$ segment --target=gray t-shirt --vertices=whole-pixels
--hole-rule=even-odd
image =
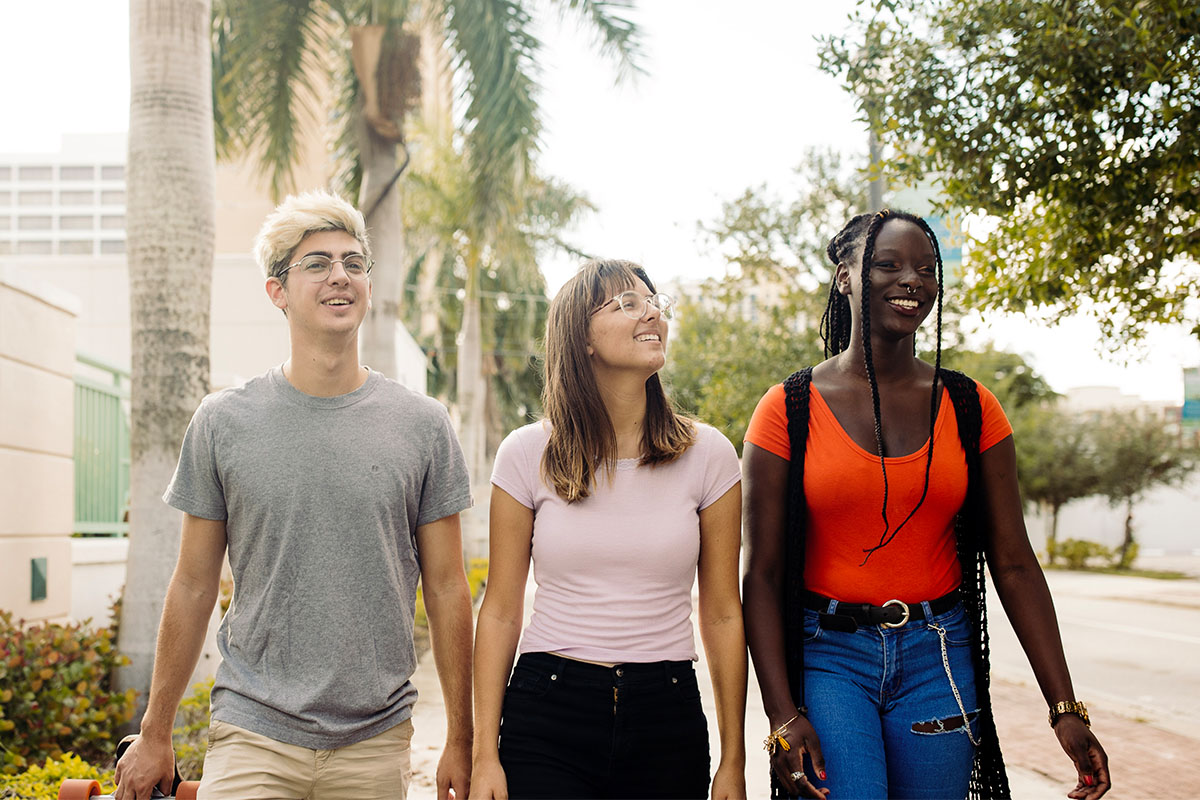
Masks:
[[[243,385],[206,396],[188,427],[175,474],[163,499],[191,516],[226,521],[229,557],[235,584],[233,602],[221,623],[216,640],[222,657],[212,694],[212,717],[281,741],[313,749],[334,749],[370,738],[409,718],[417,695],[409,679],[414,670],[413,620],[419,570],[415,528],[461,511],[472,504],[465,461],[444,406],[373,371],[358,390],[336,397],[313,397],[294,389],[277,367]]]

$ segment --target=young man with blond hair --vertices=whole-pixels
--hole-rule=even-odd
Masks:
[[[140,736],[117,765],[117,800],[140,800],[169,787],[173,769],[171,734],[175,714],[201,649],[226,553],[234,576],[234,598],[216,636],[222,659],[212,692],[212,722],[200,798],[404,798],[409,780],[415,659],[413,636],[415,593],[419,576],[446,708],[449,734],[437,774],[438,798],[468,796],[471,752],[471,605],[463,565],[459,513],[471,504],[465,461],[444,407],[358,363],[358,333],[371,299],[369,243],[362,214],[333,194],[320,191],[290,197],[267,218],[254,246],[271,302],[286,314],[291,346],[288,360],[245,384],[207,396],[192,419],[165,501],[184,512],[179,560],[170,584],[160,626],[151,691]]]

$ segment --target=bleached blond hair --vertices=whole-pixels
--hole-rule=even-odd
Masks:
[[[289,264],[290,259],[296,248],[307,235],[315,232],[339,230],[352,235],[360,244],[365,255],[369,258],[371,253],[363,214],[347,201],[324,189],[319,189],[295,195],[290,195],[268,215],[255,239],[253,250],[256,261],[267,277],[278,276]],[[287,280],[285,274],[280,280]]]

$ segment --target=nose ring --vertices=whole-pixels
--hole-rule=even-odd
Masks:
[[[911,295],[916,293],[916,288],[911,286],[907,286],[906,289],[907,293]]]

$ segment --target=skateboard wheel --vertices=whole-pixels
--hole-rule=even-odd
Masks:
[[[196,800],[200,781],[185,781],[180,784],[176,790],[176,800]]]
[[[67,779],[62,782],[58,794],[58,800],[85,800],[100,795],[102,790],[99,783],[95,780],[79,779]]]

